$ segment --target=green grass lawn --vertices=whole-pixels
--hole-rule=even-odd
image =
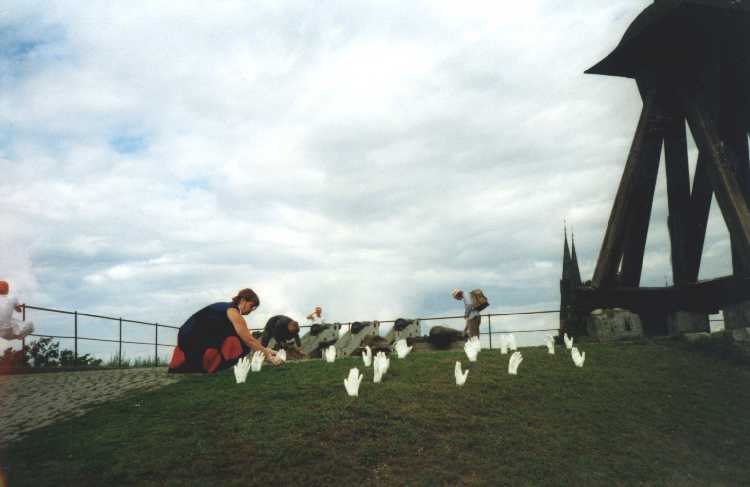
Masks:
[[[341,359],[332,364],[312,360],[249,374],[247,384],[236,385],[231,370],[212,376],[191,376],[168,387],[99,406],[85,415],[37,431],[3,451],[0,461],[11,486],[78,485],[428,485],[746,485],[750,484],[750,369],[699,351],[681,342],[664,340],[640,344],[616,345],[582,344],[587,359],[583,369],[576,368],[565,349],[558,347],[556,356],[549,356],[544,348],[524,349],[518,377],[507,375],[508,356],[495,351],[482,351],[463,388],[456,387],[452,371],[456,359],[467,365],[466,356],[459,352],[415,353],[403,361],[392,356],[390,369],[382,384],[372,384],[372,368],[366,369],[359,398],[348,398],[342,383],[350,367],[364,368],[361,359]]]

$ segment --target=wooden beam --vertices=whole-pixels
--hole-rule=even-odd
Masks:
[[[623,254],[624,238],[629,218],[633,210],[633,196],[638,190],[637,186],[644,161],[643,153],[649,149],[649,126],[657,113],[656,90],[652,89],[646,94],[642,111],[612,209],[592,280],[593,286],[597,287],[613,285],[618,266]]]
[[[748,142],[745,125],[745,95],[748,88],[741,83],[739,67],[729,59],[725,58],[722,66],[721,77],[721,84],[718,123],[719,134],[727,149],[734,157],[730,159],[731,169],[735,175],[746,205],[750,205],[750,161],[748,151]],[[744,258],[741,250],[740,236],[730,229],[733,271],[735,275],[750,275],[750,259]],[[724,56],[730,56],[725,51]]]
[[[729,276],[680,286],[658,287],[627,287],[621,286],[603,289],[584,286],[576,288],[574,294],[574,308],[579,315],[587,315],[592,309],[620,307],[638,312],[650,312],[691,311],[712,314],[729,304],[739,303],[750,299],[750,277],[741,277]]]
[[[671,246],[671,263],[674,283],[683,284],[688,282],[689,272],[688,243],[690,215],[690,185],[685,120],[682,113],[674,112],[674,116],[667,120],[665,127],[665,164],[667,184],[668,206],[668,224]]]
[[[737,166],[733,155],[720,139],[718,129],[705,104],[697,95],[692,96],[686,95],[684,99],[687,117],[693,136],[700,151],[706,157],[709,176],[725,221],[731,233],[735,234],[739,255],[743,261],[750,261],[750,213],[738,180],[732,168]]]
[[[690,224],[688,244],[689,244],[689,258],[690,270],[688,278],[688,282],[694,282],[698,280],[708,220],[713,194],[713,189],[709,172],[707,155],[702,152],[696,140],[699,150],[699,155],[693,180],[693,187],[691,195]],[[717,36],[711,38],[709,47],[711,54],[706,62],[698,63],[695,75],[698,81],[700,96],[704,97],[710,115],[714,120],[718,119],[720,102],[719,95],[721,91],[721,43]],[[684,101],[680,101],[681,108],[685,114]],[[691,95],[697,97],[697,92]],[[684,81],[680,84],[684,85]],[[679,96],[679,92],[675,93]]]
[[[634,191],[631,197],[631,212],[628,217],[627,230],[623,251],[621,278],[621,286],[638,286],[640,281],[654,195],[660,158],[663,131],[660,127],[657,131],[649,131],[645,140],[644,147],[641,155],[642,161]]]
[[[736,157],[735,162],[737,166],[733,168],[742,194],[746,205],[750,206],[750,161],[748,161],[748,140],[743,129],[736,125],[733,127],[728,127],[722,137],[726,142],[729,150]],[[750,275],[750,258],[744,257],[741,251],[741,242],[737,239],[742,238],[730,230],[730,235],[732,251],[732,259],[733,271],[735,275]]]
[[[699,155],[693,180],[693,184],[690,201],[688,229],[687,252],[688,271],[687,282],[697,282],[699,272],[713,192],[708,173],[706,158]]]

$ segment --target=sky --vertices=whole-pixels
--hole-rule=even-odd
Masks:
[[[0,8],[0,276],[26,304],[176,325],[208,303],[227,300],[244,286],[259,293],[262,305],[247,321],[257,328],[275,313],[302,318],[320,304],[328,321],[393,320],[397,317],[461,315],[463,307],[450,298],[452,288],[483,288],[494,313],[558,308],[564,221],[575,239],[583,279],[590,279],[642,104],[633,80],[582,74],[614,48],[629,24],[650,0],[488,2],[179,1],[116,2],[8,0]],[[649,232],[641,285],[671,283],[665,183],[662,163]],[[704,251],[701,279],[731,274],[728,233],[714,201]],[[37,332],[49,333],[69,323],[36,314]],[[691,174],[698,155],[691,141]]]

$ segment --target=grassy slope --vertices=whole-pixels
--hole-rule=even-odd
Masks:
[[[362,368],[362,360],[344,359],[330,365],[316,360],[250,374],[247,384],[236,385],[231,370],[214,376],[192,376],[170,387],[102,405],[84,416],[39,430],[1,454],[0,461],[12,485],[99,485],[104,483],[150,485],[257,485],[275,481],[281,485],[436,484],[520,485],[629,484],[640,482],[671,485],[742,484],[750,477],[750,370],[692,350],[680,343],[666,341],[634,345],[585,345],[586,363],[582,370],[574,367],[568,354],[559,348],[553,357],[543,349],[525,349],[517,378],[507,374],[507,357],[496,351],[482,351],[463,388],[454,386],[453,363],[466,357],[456,352],[414,354],[401,362],[394,357],[383,384],[372,384],[372,369],[367,369],[358,400],[347,397],[342,382],[351,366]]]

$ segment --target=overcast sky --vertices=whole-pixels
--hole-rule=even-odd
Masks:
[[[256,327],[278,312],[302,319],[316,304],[332,322],[461,313],[462,309],[449,297],[452,287],[484,288],[495,312],[558,308],[564,218],[574,232],[583,278],[590,278],[642,104],[633,80],[582,74],[611,51],[648,0],[483,2],[235,1],[61,2],[5,1],[0,11],[0,275],[26,303],[179,325],[204,304],[229,299],[239,288],[252,287],[261,296],[261,308],[248,319]],[[661,167],[641,284],[671,284],[664,176]],[[700,277],[731,274],[728,234],[714,202]]]

